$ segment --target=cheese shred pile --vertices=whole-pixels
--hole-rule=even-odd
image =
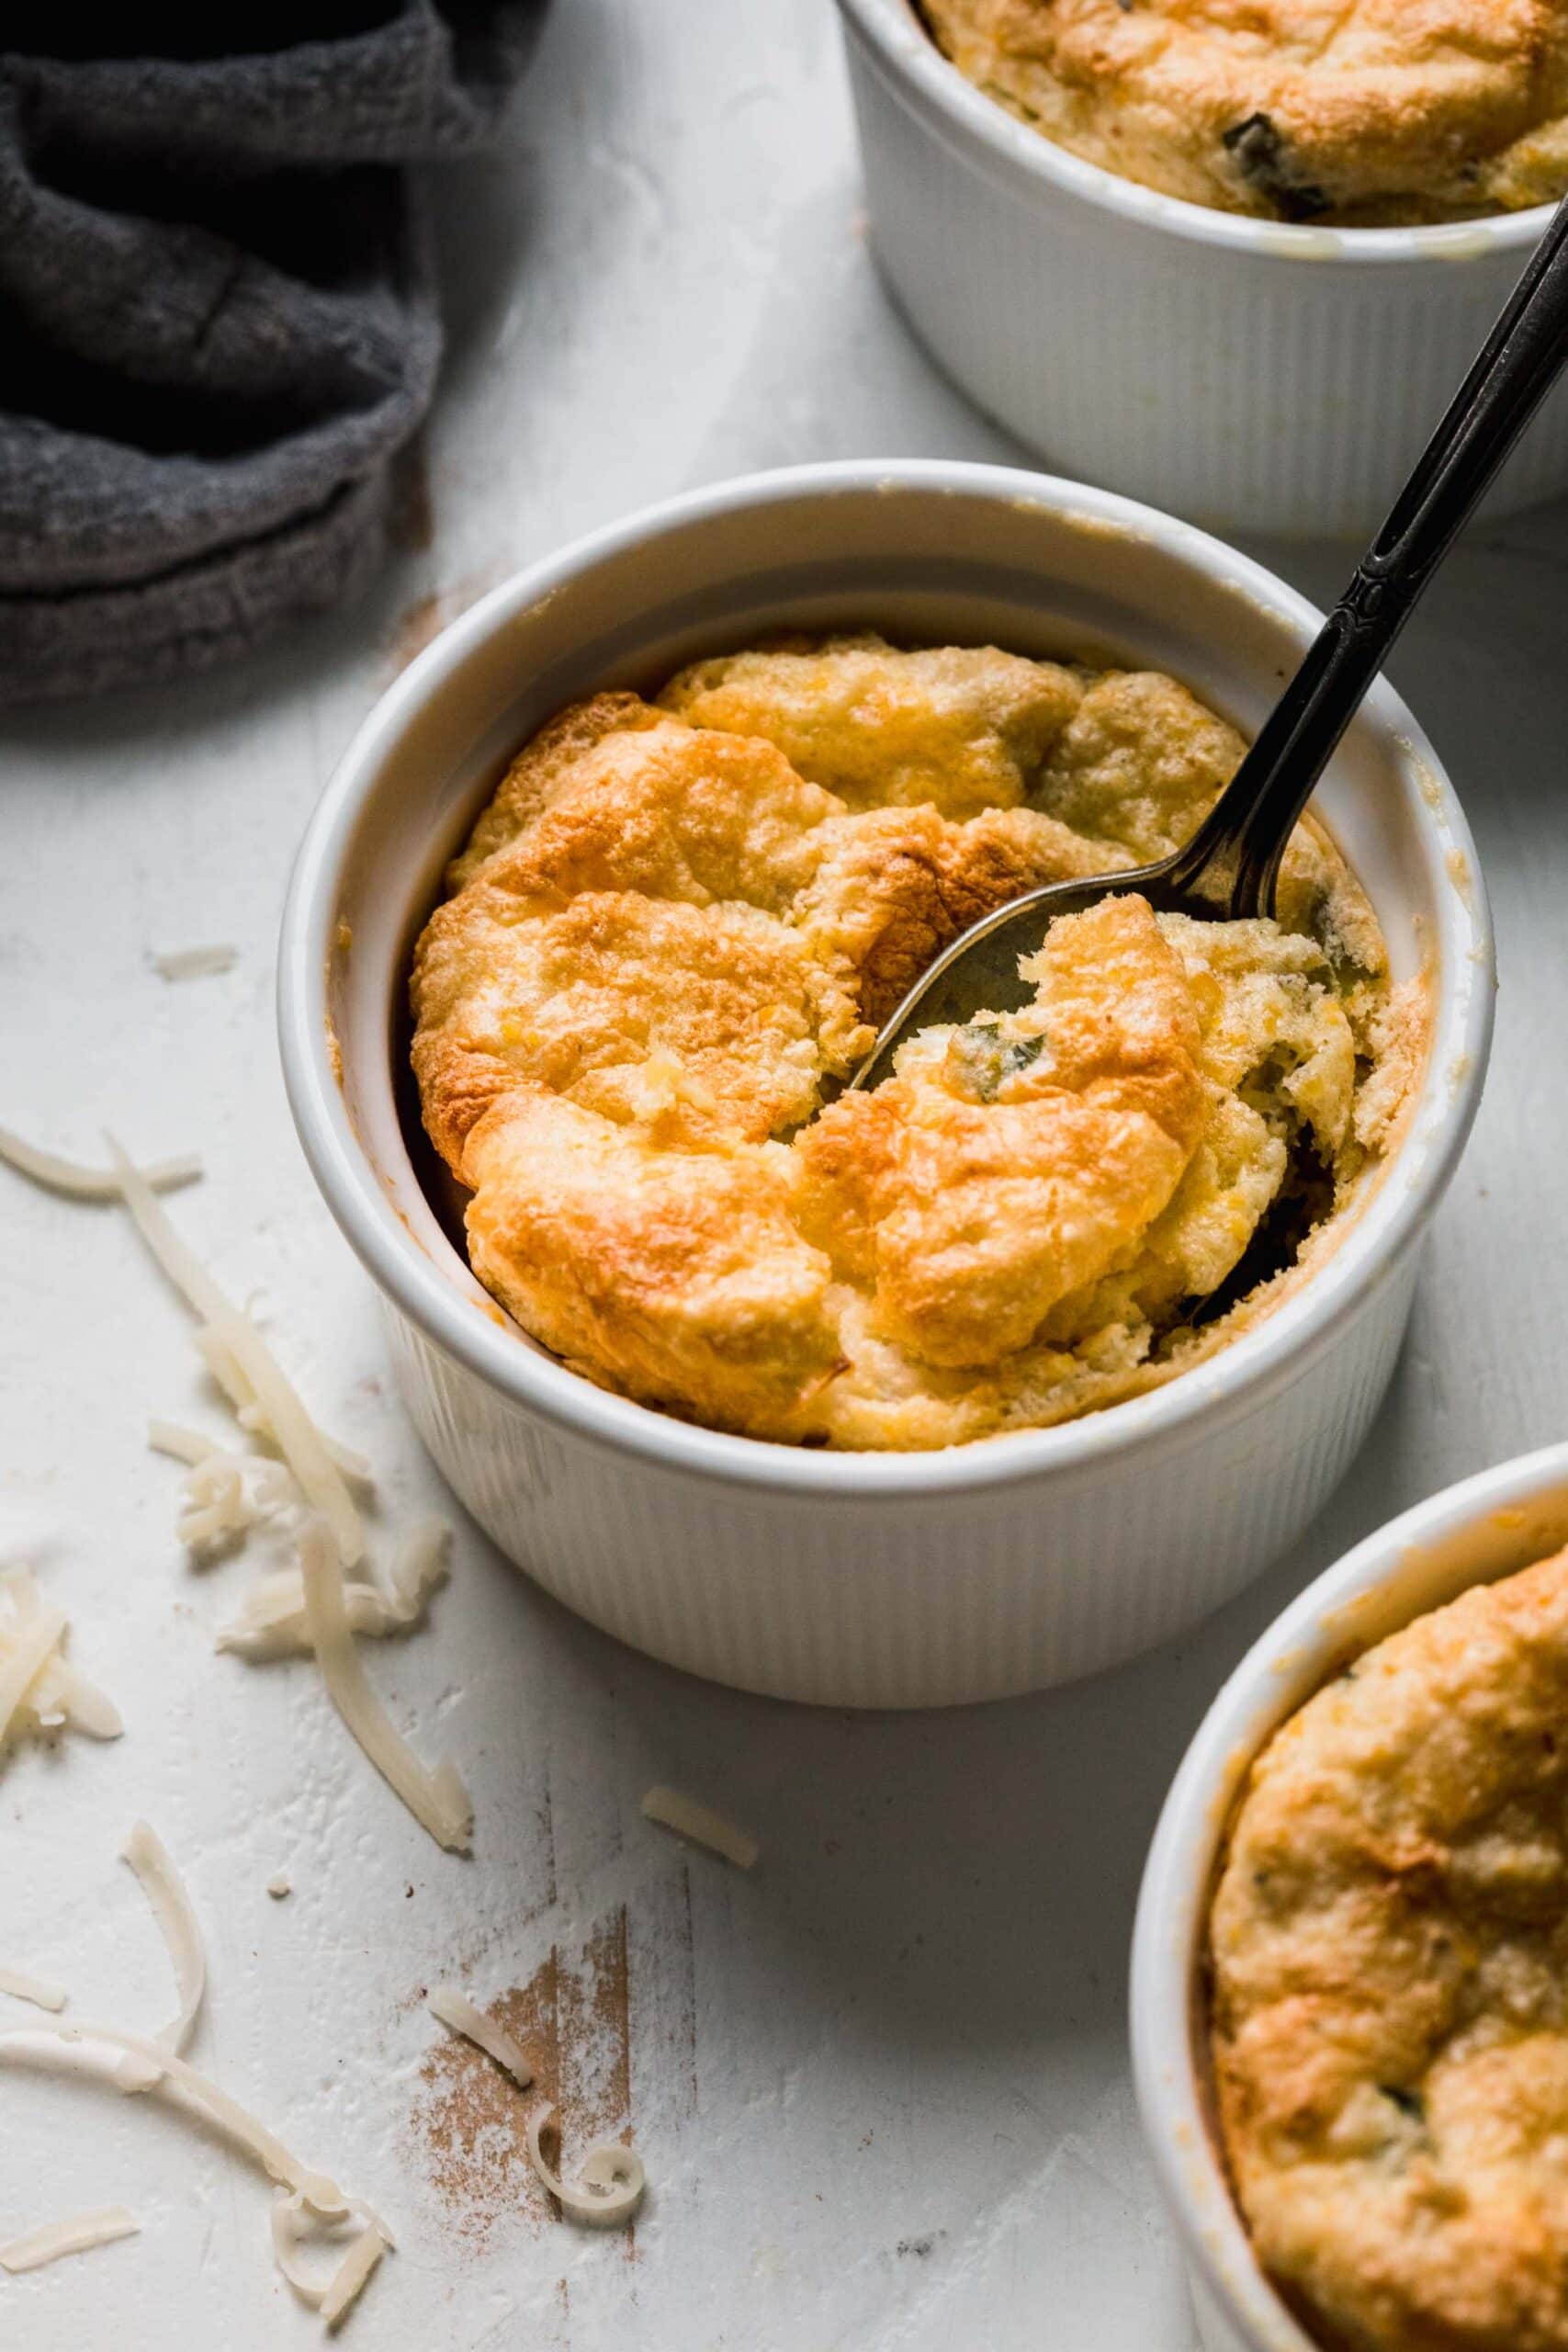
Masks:
[[[344,1563],[352,1566],[365,1552],[364,1530],[343,1469],[251,1318],[235,1307],[177,1234],[152,1191],[113,1138],[106,1137],[125,1204],[152,1255],[202,1322],[197,1343],[245,1423],[276,1445],[310,1502],[330,1525]]]
[[[152,1256],[200,1318],[198,1351],[246,1430],[275,1443],[310,1514],[300,1532],[299,1566],[261,1579],[245,1597],[239,1615],[217,1636],[217,1646],[256,1659],[314,1652],[335,1705],[367,1755],[424,1827],[447,1850],[469,1851],[474,1811],[460,1776],[448,1761],[428,1770],[388,1719],[366,1678],[354,1644],[356,1634],[382,1636],[409,1630],[424,1615],[430,1594],[444,1578],[446,1530],[438,1521],[423,1521],[403,1540],[385,1589],[363,1578],[345,1585],[344,1571],[365,1557],[365,1530],[349,1486],[368,1479],[368,1464],[321,1432],[250,1318],[233,1306],[173,1227],[152,1192],[112,1137],[107,1145],[126,1204]],[[240,1536],[291,1502],[294,1488],[267,1476],[280,1466],[236,1454],[179,1424],[154,1420],[148,1433],[153,1447],[186,1462],[185,1507],[177,1530],[193,1547]]]
[[[176,1535],[195,1552],[243,1536],[288,1505],[296,1490],[286,1464],[265,1456],[237,1453],[202,1432],[163,1419],[153,1419],[148,1426],[148,1442],[155,1450],[187,1464],[182,1484],[183,1508],[176,1521]]]
[[[261,1579],[217,1638],[217,1645],[256,1660],[314,1652],[337,1709],[369,1758],[433,1837],[450,1851],[470,1849],[473,1810],[461,1779],[450,1762],[427,1770],[387,1717],[363,1673],[354,1638],[408,1632],[424,1617],[430,1595],[445,1577],[446,1529],[436,1521],[423,1521],[403,1540],[384,1588],[368,1577],[345,1584],[344,1574],[366,1556],[365,1527],[350,1487],[369,1481],[369,1464],[320,1430],[251,1317],[233,1305],[174,1227],[156,1198],[156,1188],[200,1170],[182,1161],[146,1170],[134,1166],[114,1137],[107,1135],[110,1171],[86,1170],[0,1132],[0,1154],[34,1180],[84,1196],[121,1198],[151,1255],[198,1318],[196,1346],[245,1431],[275,1446],[283,1462],[239,1453],[179,1423],[159,1419],[149,1424],[150,1443],[186,1465],[177,1533],[195,1552],[239,1539],[300,1499],[310,1514],[300,1534],[299,1565]],[[58,1647],[66,1619],[44,1606],[26,1571],[6,1580],[8,1608],[0,1617],[0,1744],[15,1716],[51,1728],[66,1721],[103,1737],[122,1727],[107,1702],[63,1662]]]
[[[446,1577],[446,1551],[450,1532],[444,1522],[433,1519],[419,1522],[403,1540],[392,1560],[386,1590],[358,1579],[344,1582],[344,1602],[350,1628],[355,1635],[378,1638],[408,1632],[424,1620],[430,1597]],[[297,1566],[278,1570],[258,1579],[243,1596],[238,1614],[216,1635],[216,1646],[258,1661],[311,1653],[312,1645],[306,1629],[303,1571]]]
[[[64,1611],[45,1600],[31,1570],[19,1566],[0,1573],[0,1750],[9,1738],[25,1732],[46,1736],[66,1727],[104,1741],[120,1736],[124,1724],[110,1700],[64,1658],[62,1645],[70,1624]]]
[[[365,1676],[354,1636],[395,1634],[419,1623],[446,1572],[446,1528],[423,1521],[400,1545],[385,1582],[344,1577],[366,1555],[365,1527],[350,1487],[368,1480],[368,1464],[320,1430],[251,1318],[231,1302],[169,1223],[156,1193],[201,1173],[195,1159],[137,1168],[109,1136],[110,1170],[82,1167],[0,1130],[0,1158],[34,1182],[80,1199],[121,1199],[152,1257],[197,1317],[197,1347],[246,1432],[274,1446],[283,1461],[237,1452],[175,1421],[152,1422],[150,1443],[186,1464],[179,1535],[195,1551],[236,1538],[299,1502],[310,1511],[299,1532],[298,1565],[259,1580],[218,1644],[256,1659],[313,1652],[334,1705],[366,1754],[428,1832],[449,1850],[469,1850],[473,1813],[463,1781],[449,1761],[427,1769],[389,1720]],[[333,2331],[357,2300],[393,2239],[374,2211],[301,2163],[275,2134],[184,2057],[206,1996],[206,1950],[187,1892],[167,1851],[146,1823],[136,1823],[124,1848],[163,1934],[178,1988],[178,2013],[154,2038],[100,2024],[39,2025],[0,2030],[0,2063],[39,2063],[94,2073],[124,2091],[153,2091],[202,2112],[276,2183],[271,2231],[276,2262],[294,2290]],[[0,1748],[13,1733],[73,1727],[102,1739],[118,1736],[123,1726],[111,1702],[63,1658],[66,1612],[46,1600],[29,1569],[0,1573]],[[0,2249],[0,2267],[18,2272],[135,2232],[140,2224],[118,2206],[49,2223]],[[588,2198],[595,2222],[620,2219],[619,2204],[641,2198],[641,2166],[628,2150],[593,2150],[583,2169],[584,2188],[554,2189],[563,2199]],[[18,1971],[0,1969],[0,1992],[51,2010],[64,2007],[64,1993]],[[520,2051],[469,2007],[457,2030],[488,2030],[484,2046],[531,2081]],[[529,2148],[542,2177],[552,2183],[533,2132]]]

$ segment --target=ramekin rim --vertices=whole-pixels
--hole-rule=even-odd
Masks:
[[[1043,181],[1096,208],[1192,243],[1290,263],[1319,261],[1374,266],[1424,262],[1447,268],[1517,250],[1522,262],[1556,209],[1551,202],[1461,221],[1380,228],[1332,227],[1269,221],[1199,204],[1145,187],[1081,157],[1021,121],[968,81],[924,29],[908,0],[837,0],[841,14],[853,23],[889,73],[911,84],[937,110],[1015,173]]]
[[[1461,1021],[1460,1062],[1422,1163],[1397,1193],[1386,1178],[1313,1282],[1211,1361],[1147,1393],[1052,1428],[1011,1431],[961,1446],[910,1453],[842,1452],[786,1446],[691,1424],[600,1387],[519,1341],[461,1295],[405,1229],[350,1124],[329,1048],[325,975],[335,922],[336,862],[374,788],[378,761],[405,721],[493,630],[585,569],[665,530],[740,507],[814,495],[903,490],[1038,500],[1061,518],[1140,536],[1255,600],[1306,637],[1322,616],[1277,575],[1198,526],[1113,492],[1032,470],[943,458],[847,459],[739,476],[674,496],[588,534],[501,582],[443,631],[378,699],[344,752],[308,823],[293,868],[282,919],[277,975],[278,1034],[285,1087],[302,1147],[328,1207],[379,1289],[447,1353],[525,1408],[647,1463],[736,1486],[857,1501],[969,1491],[1082,1468],[1151,1442],[1225,1403],[1261,1402],[1325,1342],[1337,1315],[1387,1275],[1418,1237],[1444,1189],[1476,1112],[1491,1040],[1494,972],[1489,909],[1472,840],[1450,778],[1411,713],[1385,680],[1373,689],[1384,729],[1424,766],[1436,789],[1419,820],[1443,858],[1462,858],[1471,885],[1440,899],[1450,930],[1442,961]]]
[[[1128,2001],[1133,2077],[1147,2151],[1189,2256],[1233,2324],[1267,2352],[1321,2352],[1317,2343],[1292,2316],[1258,2263],[1204,2115],[1192,1990],[1196,1937],[1206,1917],[1215,1857],[1240,1771],[1297,1704],[1285,1690],[1281,1668],[1306,1647],[1317,1648],[1327,1622],[1379,1586],[1407,1553],[1461,1535],[1494,1513],[1568,1487],[1568,1442],[1561,1441],[1482,1469],[1421,1500],[1376,1529],[1317,1576],[1262,1630],[1208,1703],[1168,1788],[1145,1862],[1133,1930]]]

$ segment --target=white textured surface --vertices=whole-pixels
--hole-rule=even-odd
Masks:
[[[1535,1237],[1561,1213],[1568,843],[1562,815],[1568,548],[1562,509],[1482,532],[1438,585],[1394,668],[1464,794],[1495,895],[1504,985],[1491,1095],[1429,1250],[1410,1345],[1366,1453],[1288,1565],[1180,1648],[1066,1693],[957,1716],[845,1719],[706,1690],[642,1662],[544,1601],[465,1527],[430,1632],[369,1660],[400,1720],[462,1761],[479,1805],[475,1861],[439,1856],[348,1746],[306,1666],[254,1670],[209,1650],[244,1569],[189,1573],[170,1538],[176,1470],[143,1449],[149,1410],[222,1425],[194,1372],[183,1317],[113,1213],[51,1201],[0,1174],[0,1532],[54,1530],[43,1573],[78,1621],[77,1654],[124,1707],[125,1740],[20,1756],[0,1770],[0,1960],[69,1984],[81,2013],[156,2024],[170,2003],[163,1951],[117,1846],[143,1814],[186,1871],[211,1941],[210,2009],[192,2054],[400,2229],[346,2339],[411,2352],[483,2346],[600,2346],[613,2320],[645,2349],[1192,2352],[1191,2315],[1132,2115],[1122,2025],[1126,1940],[1143,1849],[1172,1766],[1223,1670],[1288,1592],[1387,1514],[1470,1469],[1560,1436],[1568,1261]],[[141,1154],[200,1147],[211,1171],[173,1211],[236,1293],[256,1291],[288,1363],[326,1423],[380,1464],[388,1524],[442,1497],[394,1403],[370,1292],[318,1204],[284,1112],[271,1032],[271,944],[291,848],[325,773],[435,595],[452,608],[521,561],[637,503],[742,468],[877,449],[1015,455],[928,369],[878,293],[856,227],[859,191],[833,28],[824,0],[569,0],[519,107],[509,155],[450,178],[441,201],[456,332],[430,461],[436,537],[361,607],[238,673],[86,711],[13,717],[0,727],[0,1116],[84,1156],[106,1120]],[[141,2238],[3,2285],[0,2339],[35,2352],[311,2344],[320,2330],[273,2276],[260,2180],[151,2102],[0,2074],[0,2236],[87,2205],[124,2200],[144,2222]],[[457,1979],[486,2002],[560,1952],[558,2030],[577,2106],[613,2107],[620,2036],[609,1985],[626,1907],[630,2110],[654,2188],[634,2249],[546,2220],[502,2151],[478,2199],[439,2188],[419,2067],[442,2039],[419,1988]],[[762,1837],[762,1861],[744,1879],[639,1821],[637,1803],[654,1779],[707,1796]],[[146,955],[217,940],[240,947],[231,973],[175,988]],[[1332,593],[1345,557],[1261,550],[1314,595]]]

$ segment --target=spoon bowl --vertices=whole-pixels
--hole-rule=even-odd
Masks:
[[[846,1091],[875,1087],[889,1072],[897,1048],[916,1026],[964,1025],[981,1012],[1004,1013],[1021,1009],[1033,1001],[1034,988],[1021,978],[1019,965],[1039,948],[1051,923],[1060,917],[1082,912],[1110,898],[1134,893],[1145,897],[1156,913],[1174,912],[1209,921],[1226,918],[1229,907],[1183,883],[1184,853],[1177,852],[1156,862],[1102,876],[1071,879],[1043,886],[1010,900],[967,928],[927,967],[892,1013]]]

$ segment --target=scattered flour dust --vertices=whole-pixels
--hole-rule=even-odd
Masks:
[[[536,2231],[555,2220],[557,2208],[536,2177],[526,2144],[525,2120],[541,2100],[554,2104],[561,2140],[561,2170],[571,2179],[582,2151],[598,2140],[630,2138],[630,1981],[626,1912],[623,1905],[599,1923],[576,1951],[556,1946],[527,1983],[484,2003],[485,2011],[524,2050],[536,2074],[533,2093],[524,2096],[482,2051],[454,2034],[434,2041],[423,2062],[411,2136],[447,2225],[459,2239],[478,2248],[510,2217],[523,2213]],[[422,1985],[412,1998],[423,2007],[429,1988]]]

